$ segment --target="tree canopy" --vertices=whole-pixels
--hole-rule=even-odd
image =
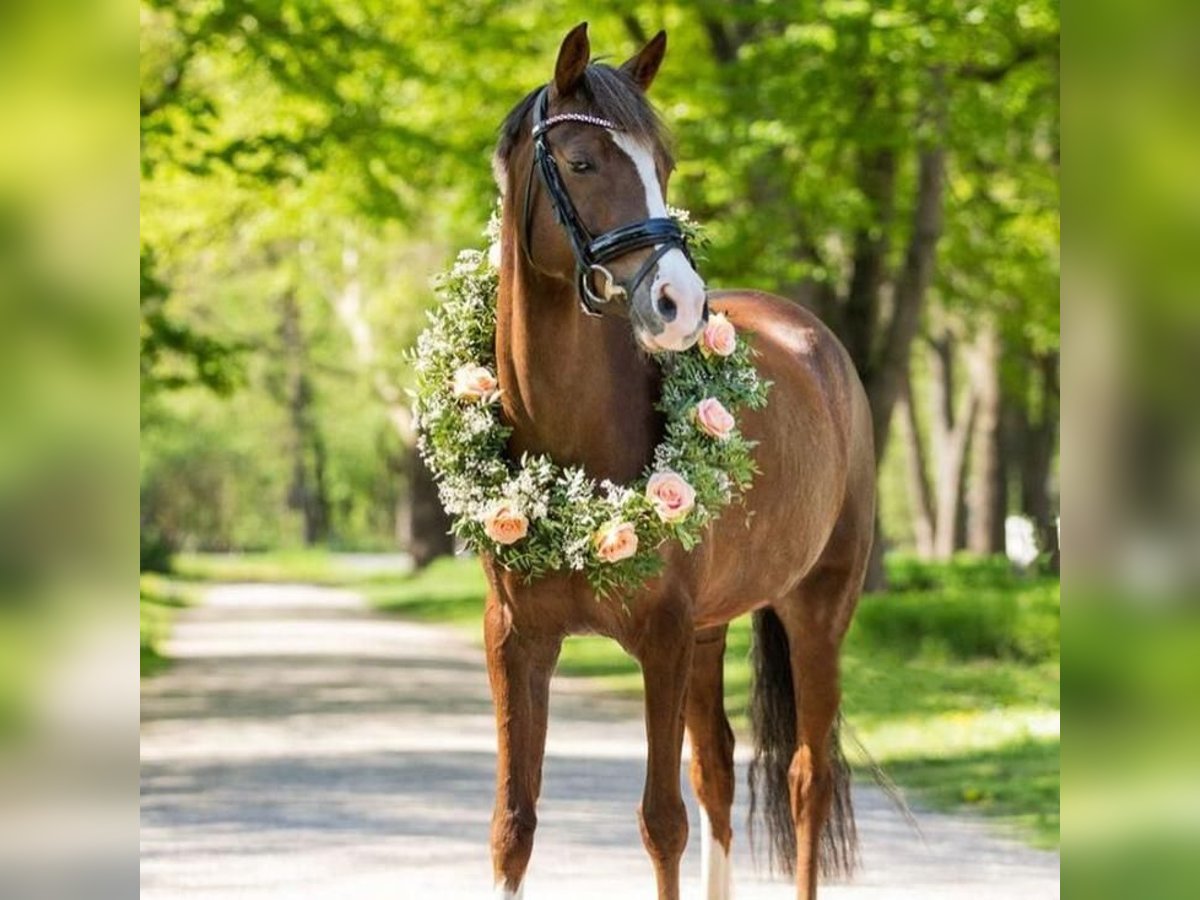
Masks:
[[[300,520],[315,491],[326,510],[323,540],[386,543],[395,528],[393,502],[405,492],[404,349],[411,344],[432,296],[426,281],[462,245],[475,244],[495,201],[489,157],[501,119],[525,92],[549,78],[559,41],[571,26],[590,15],[593,48],[622,60],[661,27],[669,31],[669,56],[651,93],[673,133],[678,164],[671,197],[706,225],[711,242],[702,270],[711,285],[776,291],[816,308],[848,345],[871,395],[881,456],[889,451],[894,409],[910,378],[925,379],[924,341],[953,334],[960,350],[995,332],[1003,395],[1037,424],[1056,368],[1058,321],[1058,7],[1049,0],[827,0],[823,2],[563,3],[342,0],[142,0],[143,387],[173,387],[148,438],[143,491],[174,497],[208,458],[223,495]],[[242,544],[251,529],[232,512],[226,526],[179,523],[180,537],[202,544]],[[273,529],[269,542],[300,539],[305,528]],[[907,508],[899,487],[884,508]],[[235,395],[226,401],[196,384]]]

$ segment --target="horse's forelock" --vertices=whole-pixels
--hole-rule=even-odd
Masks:
[[[585,72],[582,90],[589,105],[589,112],[611,121],[622,131],[629,134],[636,139],[658,145],[665,144],[665,130],[656,112],[645,95],[625,72],[603,63],[592,63]]]
[[[666,150],[667,145],[665,128],[645,95],[624,72],[606,64],[593,62],[585,70],[580,92],[591,114],[610,120],[621,130],[637,139]],[[512,155],[522,136],[522,129],[542,88],[538,87],[528,94],[511,110],[502,123],[493,162],[494,170],[501,187]]]

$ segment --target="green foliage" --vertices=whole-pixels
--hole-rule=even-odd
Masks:
[[[887,774],[928,803],[942,809],[966,809],[1016,825],[1037,846],[1049,849],[1058,847],[1060,815],[1060,751],[1058,739],[1022,739],[994,748],[962,753],[940,758],[900,759],[889,762]]]
[[[140,556],[140,571],[144,573],[149,572],[165,574],[172,570],[173,555],[177,549],[168,536],[162,532],[156,523],[151,522],[142,524],[139,534]]]
[[[889,593],[865,599],[856,615],[854,627],[859,638],[866,644],[911,654],[942,653],[956,659],[1013,659],[1033,663],[1056,660],[1059,654],[1059,585],[1056,579],[1022,577],[1012,572],[1007,559],[960,560],[950,564],[932,564],[905,557],[891,558],[888,565]]]
[[[142,678],[156,674],[169,666],[169,660],[164,655],[162,646],[169,634],[170,626],[176,612],[188,604],[188,597],[185,591],[172,582],[159,576],[143,574],[140,579],[140,665]]]
[[[643,476],[634,485],[596,484],[581,468],[561,469],[546,456],[524,457],[514,469],[507,458],[506,446],[511,430],[501,423],[498,390],[484,397],[458,397],[453,386],[461,369],[482,367],[494,379],[497,274],[482,251],[463,251],[452,270],[438,281],[443,300],[420,339],[413,361],[417,379],[413,405],[420,429],[419,448],[437,481],[443,506],[454,519],[453,530],[475,550],[492,555],[505,567],[533,578],[558,570],[582,571],[599,595],[628,595],[662,569],[658,547],[673,539],[690,551],[702,538],[708,525],[750,486],[755,470],[751,443],[736,429],[719,441],[700,430],[695,419],[697,403],[713,397],[734,414],[740,407],[762,408],[770,385],[759,379],[752,359],[753,351],[742,337],[731,355],[706,357],[699,349],[662,357],[663,387],[658,409],[666,415],[665,436]],[[679,474],[695,491],[695,505],[681,519],[669,521],[659,515],[645,492],[648,480],[658,471]],[[619,524],[634,527],[637,537],[636,553],[622,560],[604,560],[595,544],[602,529]],[[528,533],[509,543],[494,541],[484,523],[498,503],[506,503],[527,523]]]
[[[366,594],[377,608],[406,617],[426,621],[459,623],[471,627],[477,632],[481,629],[486,582],[482,567],[476,558],[443,558],[422,569],[403,578],[380,583],[367,589]]]
[[[144,490],[199,496],[185,470],[241,465],[208,491],[247,498],[228,507],[218,533],[199,522],[171,538],[192,546],[260,546],[297,540],[282,449],[291,445],[279,383],[278,301],[291,293],[298,305],[318,439],[354,457],[337,469],[331,504],[335,544],[372,545],[392,540],[397,486],[381,453],[398,449],[385,421],[412,374],[402,361],[435,298],[425,282],[481,227],[495,189],[487,160],[499,121],[525,92],[549,78],[558,44],[569,25],[587,17],[596,53],[623,59],[660,25],[670,32],[669,57],[651,92],[675,137],[672,195],[710,225],[702,272],[712,285],[771,289],[807,302],[843,334],[858,251],[866,240],[882,248],[882,281],[893,283],[911,235],[919,150],[939,143],[947,149],[945,220],[932,287],[938,304],[971,318],[980,313],[1001,317],[1013,398],[1036,397],[1025,359],[1057,350],[1058,9],[1053,0],[1012,0],[863,3],[621,3],[602,9],[580,2],[377,3],[373,0],[143,1],[141,23],[141,114],[143,293],[150,323],[142,333],[154,407],[144,426],[175,448],[171,467],[143,466]],[[156,385],[197,381],[248,395],[220,409]],[[346,297],[359,297],[370,353],[351,340],[342,313]],[[884,191],[871,178],[880,165],[890,173]],[[883,327],[886,309],[860,312]],[[246,428],[254,432],[257,452],[246,456]]]
[[[971,297],[952,278],[954,302],[980,302],[1010,292],[1004,278],[1039,276],[1038,301],[1048,316],[1057,294],[1055,242],[1057,109],[1057,11],[1054,3],[989,2],[967,9],[957,2],[899,2],[885,4],[769,3],[733,8],[709,4],[665,13],[672,50],[655,91],[668,110],[681,145],[677,180],[682,202],[713,227],[710,271],[715,276],[786,292],[808,279],[840,289],[851,275],[855,232],[874,232],[887,242],[891,265],[903,254],[915,174],[910,155],[920,147],[943,140],[953,151],[944,253],[954,261],[953,275],[971,279]],[[894,193],[880,203],[867,173],[872,162],[895,158]],[[672,59],[687,58],[687,66],[673,68]]]
[[[228,398],[217,398],[205,391],[190,389],[174,394],[151,426],[142,430],[141,491],[143,530],[162,534],[176,550],[215,551],[293,549],[304,543],[302,515],[288,503],[296,460],[291,452],[294,433],[287,414],[270,387],[271,372],[256,364],[249,368],[246,386]],[[400,490],[396,468],[401,444],[383,410],[371,400],[369,387],[344,373],[319,372],[316,380],[315,415],[327,456],[324,472],[325,491],[330,503],[330,547],[366,550],[392,549],[396,505]]]
[[[173,574],[178,580],[204,582],[226,582],[301,583],[325,585],[364,585],[376,582],[391,583],[406,574],[409,565],[404,556],[340,553],[332,553],[320,547],[252,553],[211,554],[181,553],[174,560]]]
[[[962,590],[976,588],[1013,588],[1029,583],[1030,578],[1016,570],[1007,558],[1001,556],[983,557],[960,553],[951,561],[943,562],[924,560],[914,555],[898,553],[889,555],[885,561],[889,592],[903,593],[941,589]]]
[[[141,343],[140,349],[141,389],[143,404],[160,391],[200,385],[224,396],[232,391],[238,380],[238,348],[213,337],[199,333],[193,328],[168,314],[166,307],[169,297],[169,289],[155,274],[155,258],[152,250],[143,247],[140,259],[140,287]]]

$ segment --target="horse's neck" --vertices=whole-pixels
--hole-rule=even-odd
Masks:
[[[509,450],[518,458],[523,453],[546,453],[559,465],[581,465],[590,476],[622,482],[634,479],[648,463],[662,426],[654,407],[660,389],[657,367],[636,349],[627,320],[609,317],[589,319],[580,310],[573,286],[533,272],[518,249],[512,229],[504,229],[496,338],[497,359],[505,420],[513,429]]]

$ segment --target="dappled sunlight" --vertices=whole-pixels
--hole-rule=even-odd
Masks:
[[[142,792],[143,897],[169,896],[169,886],[186,880],[194,890],[216,893],[238,884],[256,884],[264,897],[316,896],[350,890],[359,898],[394,896],[396,890],[465,896],[490,882],[486,851],[496,740],[481,655],[460,632],[378,617],[364,603],[348,606],[346,590],[288,585],[232,585],[211,588],[176,622],[172,668],[145,683]],[[645,743],[639,703],[606,697],[594,683],[563,678],[554,684],[538,843],[526,896],[549,900],[566,878],[580,886],[571,893],[589,900],[646,893],[653,879],[640,846],[635,809],[642,791]],[[855,883],[854,897],[882,897],[899,878],[916,897],[951,897],[970,876],[972,894],[986,900],[1003,900],[1012,895],[989,887],[1001,873],[1027,897],[1049,900],[1056,885],[1057,859],[996,838],[982,826],[918,810],[918,835],[876,790],[864,786],[857,795],[865,868]],[[766,900],[787,889],[756,872],[745,834],[746,793],[737,792],[734,867],[740,898]],[[699,841],[691,840],[683,864],[685,890],[698,888]],[[275,651],[263,653],[262,630],[277,635]],[[699,812],[687,794],[693,835],[699,825]],[[966,857],[974,861],[968,877],[951,861]],[[325,655],[325,644],[341,646],[342,656]],[[219,646],[205,636],[215,629],[225,636]]]
[[[890,721],[864,725],[851,713],[850,720],[867,748],[886,747],[887,759],[892,762],[929,754],[931,747],[937,747],[936,756],[951,757],[973,751],[992,750],[1030,741],[1056,745],[1060,735],[1060,715],[1058,710],[1042,708],[1005,708],[980,711],[960,711],[923,716],[899,717]]]

